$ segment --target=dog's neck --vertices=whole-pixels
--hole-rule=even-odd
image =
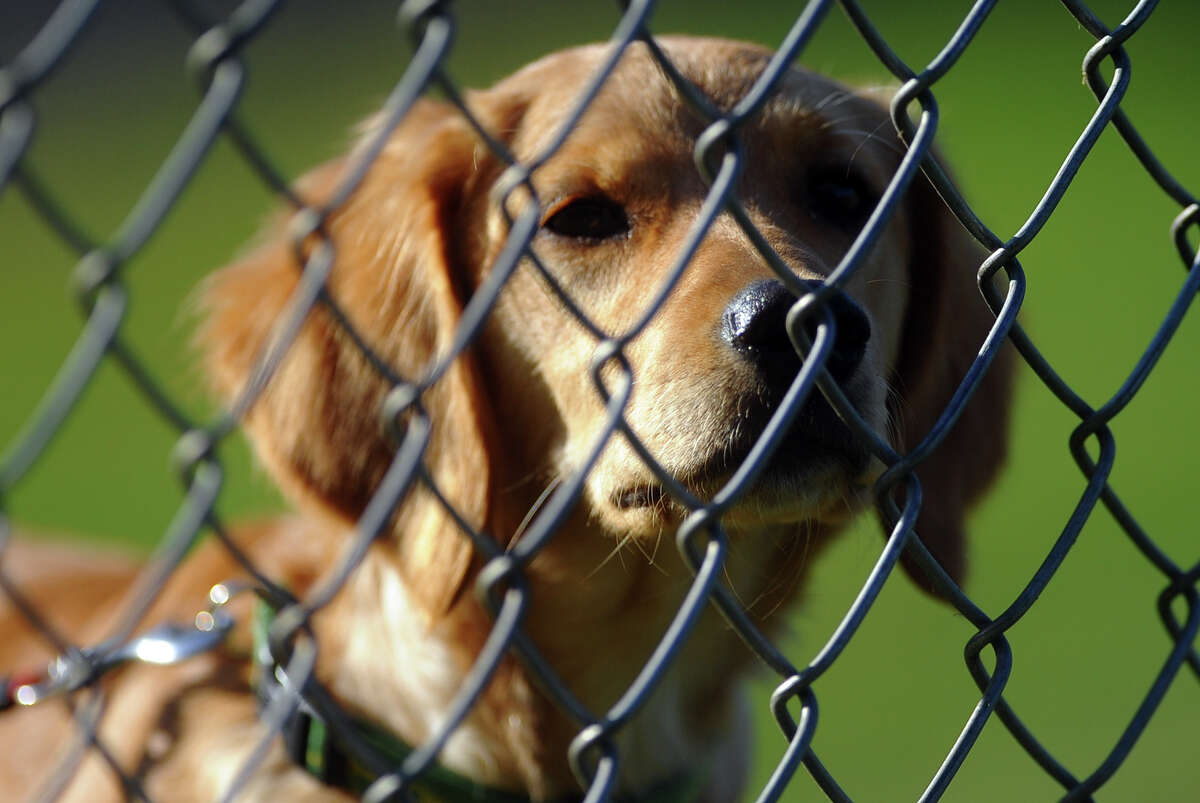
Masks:
[[[377,722],[411,745],[420,745],[437,734],[459,689],[473,654],[486,636],[486,625],[463,616],[458,608],[434,620],[421,609],[385,551],[372,549],[333,603],[315,623],[322,646],[320,673],[324,682],[351,713]],[[445,766],[481,784],[510,788],[529,771],[527,751],[513,741],[513,732],[525,728],[529,717],[528,695],[514,694],[507,706],[510,721],[499,721],[491,701],[496,695],[490,690],[464,723],[453,732],[440,759]],[[491,688],[501,684],[516,692],[508,662],[499,670]]]
[[[328,611],[316,624],[322,645],[321,675],[332,691],[351,711],[379,722],[409,744],[419,745],[437,734],[473,660],[491,628],[491,620],[470,593],[463,594],[450,611],[436,617],[422,611],[384,547],[372,550]],[[692,578],[665,535],[663,544],[618,547],[611,535],[592,531],[582,540],[574,530],[570,545],[551,542],[527,568],[532,598],[522,627],[566,685],[594,714],[601,715],[628,687],[668,627]],[[745,770],[748,725],[736,689],[750,656],[724,621],[708,609],[640,712],[614,735],[621,757],[622,788],[632,792],[648,789],[670,777],[704,770],[712,782],[737,790]],[[455,729],[439,759],[444,766],[482,784],[528,791],[535,799],[579,792],[566,764],[566,748],[580,728],[538,692],[523,666],[511,655],[500,663],[492,682],[462,725]],[[743,600],[753,610],[768,613],[790,594],[802,571],[794,566],[781,573],[779,554],[757,566],[741,565],[739,554],[761,554],[763,550],[739,550],[731,547],[727,577],[735,588],[771,588],[771,578],[789,576],[788,588],[776,588],[769,599]],[[794,533],[754,533],[783,543],[796,541]],[[806,551],[805,543],[786,548],[792,553]]]

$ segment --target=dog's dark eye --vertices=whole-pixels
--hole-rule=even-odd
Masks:
[[[864,179],[852,173],[847,173],[843,167],[816,174],[809,183],[808,200],[812,212],[827,221],[845,229],[857,230],[865,223],[877,204],[879,198]]]
[[[558,207],[543,221],[542,228],[562,237],[591,241],[599,241],[624,236],[630,232],[630,221],[623,207],[605,196],[592,196],[573,199]]]

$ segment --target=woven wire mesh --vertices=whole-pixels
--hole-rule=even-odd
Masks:
[[[645,326],[689,262],[686,248],[655,305],[621,338],[600,331],[591,372],[607,406],[607,423],[582,469],[556,489],[513,549],[502,552],[491,537],[459,523],[485,560],[477,587],[496,619],[439,732],[371,785],[365,799],[391,799],[427,770],[479,698],[506,653],[514,652],[578,728],[570,759],[588,800],[611,799],[622,761],[613,738],[645,704],[704,608],[714,604],[779,680],[770,705],[788,744],[758,800],[776,800],[802,765],[829,800],[849,800],[853,784],[828,772],[812,743],[817,730],[817,680],[834,669],[906,549],[912,553],[941,593],[976,630],[964,648],[966,664],[980,699],[919,799],[942,798],[988,722],[996,719],[1071,800],[1087,800],[1118,771],[1180,673],[1200,674],[1194,643],[1200,623],[1200,563],[1180,567],[1152,540],[1109,483],[1117,447],[1110,424],[1141,389],[1184,317],[1200,283],[1194,236],[1200,217],[1197,199],[1161,165],[1121,107],[1132,69],[1124,45],[1148,21],[1157,3],[1140,2],[1112,29],[1081,3],[1064,0],[1063,6],[1096,41],[1084,59],[1084,74],[1097,108],[1028,217],[1007,240],[981,222],[930,155],[939,119],[935,92],[986,23],[995,2],[977,2],[929,64],[912,66],[899,58],[856,2],[812,1],[780,40],[775,58],[748,95],[726,114],[710,106],[653,45],[652,1],[621,5],[609,56],[580,93],[567,121],[533,162],[518,163],[493,139],[489,146],[510,166],[492,192],[502,198],[531,189],[530,173],[559,149],[628,46],[642,41],[709,126],[698,145],[697,165],[714,165],[692,247],[719,214],[729,214],[760,244],[733,185],[739,166],[738,130],[752,119],[834,8],[839,6],[899,85],[891,105],[892,120],[909,149],[874,214],[822,289],[802,294],[790,325],[807,358],[788,405],[795,411],[811,393],[823,393],[887,468],[874,491],[888,537],[867,580],[833,634],[806,664],[797,665],[756,628],[735,596],[720,581],[727,548],[721,516],[748,484],[740,473],[712,501],[693,498],[642,448],[641,457],[692,512],[675,537],[679,552],[694,574],[690,591],[651,659],[619,700],[606,711],[591,711],[567,688],[519,625],[530,603],[523,569],[555,534],[608,438],[637,439],[624,418],[632,380],[622,349]],[[242,52],[269,27],[280,2],[249,0],[221,20],[184,1],[168,4],[195,36],[187,64],[201,93],[190,122],[122,225],[102,242],[84,233],[25,159],[38,131],[32,101],[51,72],[84,35],[99,2],[66,0],[0,75],[0,191],[19,193],[79,258],[72,282],[86,324],[52,386],[0,464],[0,504],[37,464],[102,364],[115,362],[180,439],[173,455],[187,493],[112,637],[129,638],[191,546],[208,533],[237,550],[215,508],[225,472],[216,453],[270,382],[307,315],[322,305],[348,330],[354,329],[324,284],[337,262],[337,244],[324,233],[327,217],[351,196],[386,140],[425,91],[436,88],[471,118],[447,65],[457,23],[453,3],[405,2],[398,23],[414,40],[411,58],[387,100],[375,140],[359,150],[332,200],[317,209],[305,206],[237,113],[248,72]],[[296,237],[310,242],[300,283],[275,342],[236,401],[216,421],[195,421],[153,376],[122,330],[131,296],[122,270],[157,230],[218,139],[232,143],[262,183],[296,206]],[[909,185],[922,170],[959,220],[990,253],[978,272],[978,284],[997,318],[976,360],[932,432],[901,454],[864,424],[824,370],[836,324],[825,308],[830,294],[854,273]],[[1027,287],[1019,257],[1045,226],[1106,127],[1115,129],[1148,174],[1180,210],[1170,229],[1185,271],[1174,302],[1124,382],[1095,407],[1070,387],[1015,320]],[[1006,339],[1041,382],[1078,419],[1069,448],[1087,484],[1042,563],[1011,602],[990,612],[963,593],[924,550],[913,528],[921,502],[920,465],[943,440]],[[1106,757],[1083,772],[1067,770],[1003,696],[1015,663],[1007,634],[1031,609],[1058,572],[1087,521],[1103,507],[1163,579],[1157,610],[1170,642],[1160,669]],[[452,347],[419,377],[397,377],[353,330],[350,335],[393,388],[380,415],[397,422],[394,460],[356,525],[354,546],[323,585],[300,601],[259,574],[283,606],[271,631],[271,647],[295,684],[263,710],[264,736],[223,796],[234,800],[299,702],[296,691],[314,678],[317,648],[305,625],[341,588],[415,484],[438,491],[422,463],[432,426],[420,403],[423,395],[472,343],[512,273],[525,258],[537,261],[530,243],[538,228],[536,209],[529,204],[510,223],[506,247],[465,310]],[[51,800],[69,781],[89,748],[108,755],[98,732],[104,694],[90,689],[77,694],[78,748],[48,775],[42,796]],[[1,570],[0,585],[59,653],[79,653]],[[371,747],[355,736],[355,725],[328,696],[308,695],[306,701],[368,758]],[[822,321],[811,344],[800,325],[807,315]],[[761,255],[784,277],[791,273],[779,257],[766,248]],[[131,776],[124,781],[131,798],[145,793]],[[0,508],[0,537],[7,541],[11,526]],[[561,289],[563,303],[595,331]]]

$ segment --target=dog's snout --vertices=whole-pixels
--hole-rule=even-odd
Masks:
[[[722,315],[721,336],[726,342],[771,377],[789,378],[795,375],[800,363],[786,330],[786,315],[796,299],[779,281],[761,280],[748,285],[732,299]],[[844,381],[851,377],[862,361],[871,332],[869,320],[861,308],[844,293],[839,292],[831,295],[828,302],[836,328],[836,338],[826,367],[837,381]],[[805,326],[810,338],[815,337],[820,317],[808,316]],[[809,280],[808,285],[815,289],[821,283]]]

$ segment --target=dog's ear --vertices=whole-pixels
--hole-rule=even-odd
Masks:
[[[912,247],[909,267],[910,297],[895,382],[898,397],[893,412],[899,426],[901,448],[908,452],[931,430],[977,355],[994,318],[976,285],[976,272],[986,253],[958,222],[924,176],[918,174],[908,194]],[[1012,348],[1005,344],[946,439],[916,470],[924,496],[916,529],[925,545],[948,573],[960,584],[966,571],[965,518],[969,507],[993,480],[1005,456],[1012,381]],[[928,590],[929,582],[906,554],[903,563],[917,584]]]
[[[326,226],[335,255],[326,290],[364,343],[401,378],[421,379],[448,349],[463,307],[477,279],[461,255],[460,210],[480,168],[475,139],[464,121],[444,105],[422,100],[395,131],[351,197],[333,212]],[[294,342],[243,423],[259,457],[292,502],[314,514],[331,513],[345,523],[358,518],[391,463],[395,448],[382,423],[381,406],[391,386],[329,309],[319,302],[308,314]],[[302,265],[283,226],[276,226],[260,249],[211,277],[202,291],[203,322],[199,335],[209,376],[227,402],[240,393],[269,344],[299,282]],[[488,522],[490,416],[479,373],[469,352],[457,358],[420,400],[432,423],[432,439],[424,455],[425,466],[446,500],[476,529]],[[391,548],[410,587],[431,615],[445,609],[458,593],[473,558],[470,542],[430,492],[418,483],[394,516]],[[346,159],[320,167],[298,183],[298,194],[310,204],[326,203],[344,179]],[[310,237],[301,250],[311,253],[318,243]]]

